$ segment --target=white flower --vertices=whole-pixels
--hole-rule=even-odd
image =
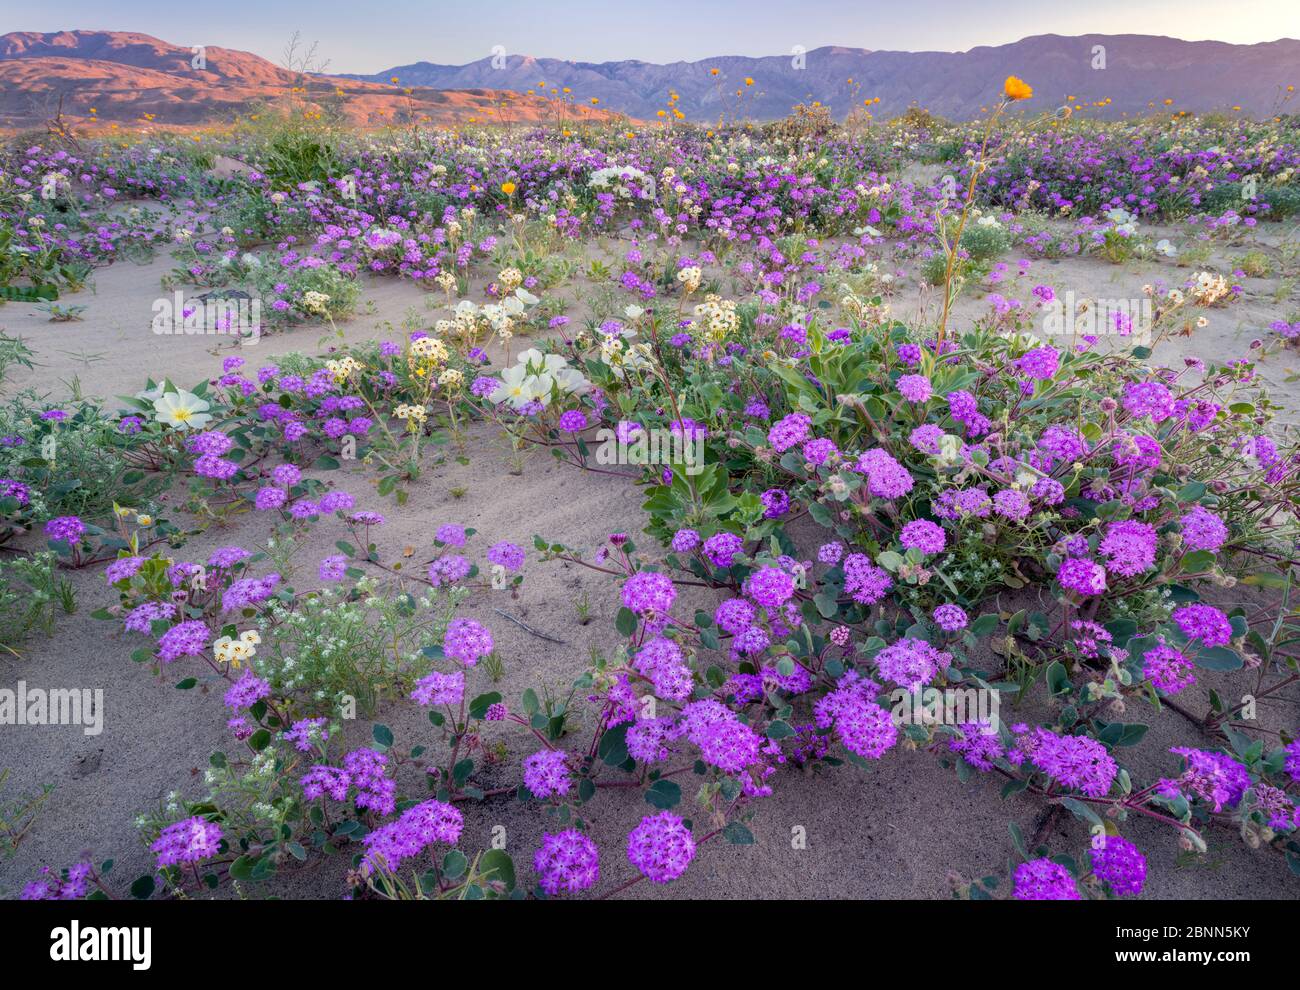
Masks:
[[[1160,239],[1155,246],[1155,251],[1159,254],[1166,257],[1175,257],[1178,253],[1177,248],[1167,239]]]
[[[495,404],[508,401],[514,408],[520,408],[530,401],[529,390],[525,380],[529,378],[526,366],[521,363],[503,370],[501,374],[501,384],[488,397],[489,401]]]
[[[300,306],[306,312],[317,314],[323,314],[327,312],[327,307],[331,297],[326,294],[314,290],[310,290],[303,293]]]
[[[207,413],[209,403],[190,392],[168,392],[153,402],[157,421],[181,430],[190,429],[201,429],[213,418]]]

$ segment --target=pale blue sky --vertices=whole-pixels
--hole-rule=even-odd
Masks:
[[[386,2],[323,0],[223,0],[215,4],[170,0],[59,0],[58,4],[22,5],[6,0],[0,30],[51,31],[77,28],[138,31],[181,45],[215,45],[251,51],[279,62],[286,39],[297,29],[307,41],[316,40],[332,72],[371,72],[420,60],[460,64],[490,55],[497,44],[509,53],[593,61],[635,58],[659,63],[716,56],[786,54],[796,44],[808,50],[827,44],[893,50],[955,50],[1006,43],[1031,34],[1134,33],[1247,43],[1300,36],[1300,4],[1295,0],[1087,0],[1073,4],[1027,0],[980,3],[967,0],[650,0],[635,3],[624,0],[390,0]]]

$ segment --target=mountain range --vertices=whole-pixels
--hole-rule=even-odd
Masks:
[[[1010,44],[958,52],[901,52],[832,46],[763,57],[727,56],[665,65],[632,60],[595,63],[516,55],[494,55],[461,66],[419,62],[369,74],[298,73],[248,52],[210,46],[201,53],[139,33],[77,30],[48,33],[14,32],[0,36],[0,126],[27,126],[48,119],[59,105],[72,121],[177,126],[228,122],[261,102],[292,95],[314,106],[334,105],[353,123],[363,125],[418,121],[442,124],[493,120],[534,121],[579,115],[606,120],[618,112],[643,121],[680,112],[688,120],[711,123],[721,118],[775,119],[786,115],[794,104],[820,102],[838,119],[865,104],[876,117],[892,117],[915,105],[951,119],[973,119],[1000,96],[1002,80],[1014,73],[1035,87],[1026,112],[1052,110],[1068,102],[1107,118],[1159,109],[1267,114],[1295,110],[1285,87],[1300,84],[1300,41],[1289,39],[1246,45],[1142,35],[1032,36]]]
[[[369,80],[398,78],[403,84],[448,88],[488,86],[525,92],[569,88],[576,99],[599,98],[602,105],[649,120],[677,93],[676,107],[690,119],[708,122],[723,114],[730,117],[739,103],[751,119],[772,119],[786,115],[795,103],[820,101],[839,119],[871,98],[874,115],[894,116],[914,104],[951,119],[972,119],[999,96],[1004,77],[1012,73],[1030,82],[1036,92],[1029,109],[1055,109],[1072,96],[1083,105],[1112,101],[1095,111],[1109,117],[1149,111],[1151,104],[1193,111],[1228,110],[1265,114],[1275,112],[1287,85],[1300,85],[1300,41],[1289,39],[1251,45],[1140,35],[1042,35],[995,47],[979,47],[963,52],[908,52],[829,47],[757,58],[727,56],[661,65],[639,61],[589,63],[515,55],[488,57],[460,66],[417,62],[354,78]]]
[[[444,124],[491,120],[534,121],[556,117],[562,110],[558,101],[482,87],[401,87],[349,77],[294,71],[247,52],[217,47],[194,50],[139,33],[104,31],[67,31],[50,33],[14,32],[0,36],[0,127],[28,127],[45,122],[61,110],[65,121],[91,127],[149,124],[165,127],[228,123],[262,103],[292,97],[306,107],[334,106],[354,125],[377,125],[415,121]],[[611,114],[588,107],[586,114],[604,118]]]

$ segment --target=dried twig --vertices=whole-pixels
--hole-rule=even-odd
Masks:
[[[569,645],[564,641],[533,629],[521,620],[498,608],[493,607],[493,611],[517,625],[532,635],[549,642],[555,643],[561,645]]]

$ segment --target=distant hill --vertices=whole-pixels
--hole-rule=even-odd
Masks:
[[[148,120],[163,127],[228,122],[255,103],[286,96],[294,86],[304,88],[303,99],[318,105],[338,105],[352,123],[370,125],[417,120],[440,124],[490,120],[531,121],[554,119],[564,110],[557,101],[478,86],[430,88],[323,75],[299,75],[251,53],[210,46],[203,51],[203,68],[194,68],[194,51],[144,34],[106,31],[69,31],[53,33],[15,32],[0,36],[0,126],[25,127],[47,120],[62,99],[64,115],[79,120],[133,125]],[[613,115],[587,106],[580,111],[586,116],[603,119]]]

